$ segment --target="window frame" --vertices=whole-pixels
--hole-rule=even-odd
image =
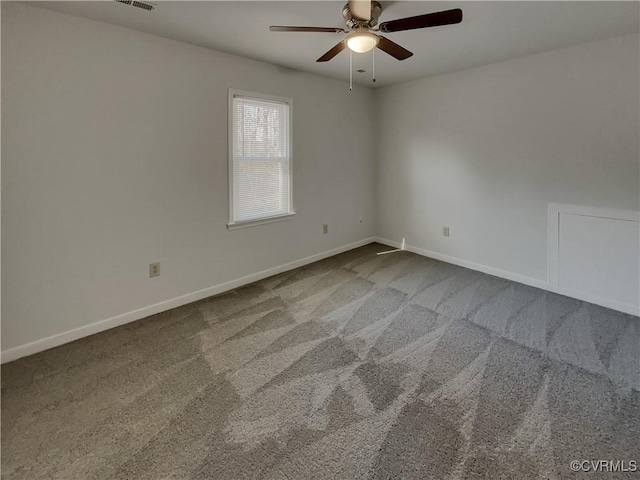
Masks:
[[[292,135],[293,131],[292,126],[293,99],[291,98],[229,88],[228,93],[228,192],[229,214],[227,228],[232,230],[278,222],[292,219],[296,216],[293,201],[293,164]],[[245,97],[270,102],[287,104],[289,110],[288,133],[288,140],[289,166],[288,170],[289,180],[289,213],[267,216],[245,221],[235,221],[234,204],[234,120],[234,109],[233,102],[235,97]]]

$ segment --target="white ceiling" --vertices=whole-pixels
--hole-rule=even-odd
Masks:
[[[383,1],[383,11],[379,22],[459,7],[465,15],[461,24],[421,30],[384,34],[389,38],[414,52],[414,56],[401,62],[377,50],[376,57],[377,87],[422,77],[478,66],[584,42],[597,40],[639,31],[640,3],[634,1],[620,2],[603,1],[461,2]],[[328,63],[315,63],[316,59],[341,40],[344,34],[312,33],[278,33],[267,30],[270,25],[345,26],[341,12],[346,1],[237,1],[155,1],[157,7],[152,13],[111,1],[42,1],[29,4],[118,25],[201,46],[317,74],[345,80],[349,79],[349,54],[345,51]],[[354,55],[354,69],[363,68],[367,73],[354,73],[354,81],[371,86],[371,53]]]

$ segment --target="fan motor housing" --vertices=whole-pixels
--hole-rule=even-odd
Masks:
[[[350,29],[365,28],[371,28],[377,25],[379,17],[382,11],[382,5],[377,1],[371,1],[371,13],[369,21],[364,21],[354,18],[348,4],[345,5],[342,13],[344,18],[347,25]]]

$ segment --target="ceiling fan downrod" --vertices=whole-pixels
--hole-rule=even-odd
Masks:
[[[353,74],[352,52],[365,53],[376,48],[401,61],[410,58],[413,53],[379,33],[391,33],[457,24],[462,21],[463,13],[459,8],[387,21],[378,24],[378,20],[383,8],[380,2],[373,0],[349,0],[342,12],[347,28],[335,27],[287,26],[270,26],[269,30],[277,32],[337,33],[348,34],[343,39],[318,59],[317,62],[328,62],[345,49],[350,49],[350,90],[352,90]],[[372,61],[373,76],[371,81],[376,82],[375,71],[375,54],[373,54]]]

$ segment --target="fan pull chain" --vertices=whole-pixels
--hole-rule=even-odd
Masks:
[[[372,80],[374,84],[376,81],[375,62],[375,49],[376,48],[372,49],[372,75],[373,77]]]
[[[353,53],[350,49],[349,51],[350,57],[350,87],[349,85],[350,91],[352,91],[353,83],[353,72],[352,57]]]

